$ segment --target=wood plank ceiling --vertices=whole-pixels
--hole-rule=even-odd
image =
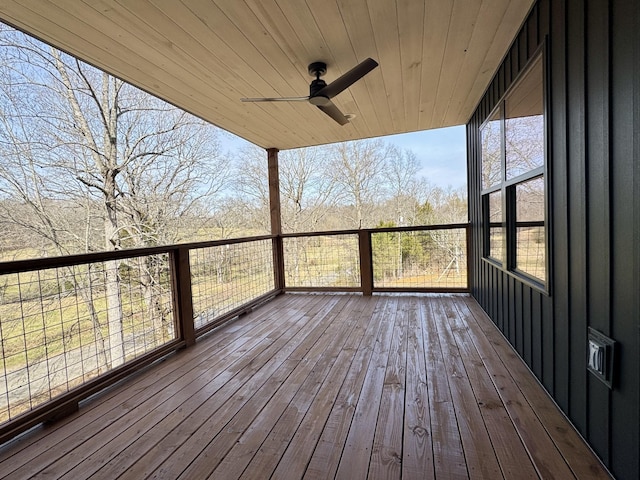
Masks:
[[[531,7],[534,0],[131,0],[1,0],[0,19],[37,37],[260,146],[285,149],[443,127],[466,123]],[[308,64],[317,60],[328,63],[325,81],[329,83],[367,57],[375,58],[381,66],[333,99],[335,104],[345,113],[357,115],[349,124],[342,127],[309,103],[241,103],[241,97],[303,96],[308,94]]]

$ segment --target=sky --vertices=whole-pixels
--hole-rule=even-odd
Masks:
[[[466,188],[467,181],[466,158],[466,140],[465,125],[457,126],[411,133],[388,136],[382,139],[401,148],[413,151],[422,166],[419,175],[426,177],[429,182],[442,188],[446,188],[450,186],[454,188]]]
[[[422,167],[418,176],[424,176],[432,184],[445,189],[449,187],[456,189],[461,188],[466,189],[466,148],[465,125],[382,137],[382,140],[405,150],[412,150]],[[221,139],[221,146],[223,151],[234,150],[250,143],[225,131]]]

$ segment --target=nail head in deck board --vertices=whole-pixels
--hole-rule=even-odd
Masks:
[[[104,469],[104,459],[112,456],[119,459],[118,463],[109,466],[110,474],[117,472],[125,473],[130,465],[136,460],[132,452],[148,451],[144,446],[150,443],[154,448],[157,443],[167,432],[171,432],[175,429],[180,430],[194,412],[209,411],[203,406],[208,405],[214,412],[220,405],[219,398],[224,396],[219,393],[226,389],[233,393],[236,385],[242,382],[246,367],[248,374],[260,364],[260,357],[269,360],[274,352],[273,342],[263,338],[257,345],[252,354],[241,357],[234,363],[218,367],[221,373],[217,376],[213,376],[206,371],[201,372],[193,378],[191,382],[181,388],[174,388],[173,384],[169,390],[176,393],[173,398],[177,399],[170,404],[163,403],[161,408],[156,408],[153,413],[156,419],[161,418],[160,422],[147,428],[137,428],[136,424],[127,429],[134,429],[136,437],[131,439],[122,436],[114,440],[114,446],[122,452],[121,456],[115,452],[108,454],[98,455],[94,462]],[[86,464],[90,462],[85,460],[80,467],[85,469],[82,473],[74,472],[71,478],[80,477],[86,472]],[[296,322],[295,318],[289,329],[280,329],[281,333],[292,329]],[[185,377],[180,377],[177,383],[182,382]],[[281,335],[286,341],[287,335]],[[280,339],[275,339],[277,344]]]
[[[405,387],[407,340],[407,323],[408,313],[405,307],[406,301],[402,303],[396,312],[394,328],[387,362],[383,386],[381,394],[379,410],[369,466],[369,476],[373,478],[401,478],[401,473],[403,427],[405,400]]]
[[[544,427],[540,422],[504,364],[498,356],[487,355],[486,364],[497,391],[498,391],[507,410],[512,419],[519,419],[513,422],[530,454],[538,471],[543,478],[567,478],[571,478],[573,474],[549,437]],[[486,351],[490,351],[492,342],[500,343],[494,336],[491,341],[486,337],[479,338],[477,345]],[[488,330],[487,335],[495,335],[490,326],[482,326]],[[476,325],[469,325],[474,330],[480,328]],[[520,358],[514,353],[513,362]]]
[[[364,351],[360,346],[370,338],[376,327],[375,322],[371,321],[372,315],[378,299],[369,298],[361,313],[356,330],[362,330],[362,334],[352,337],[358,340],[341,352],[306,416],[301,427],[297,431],[289,444],[273,474],[274,478],[302,478],[314,452],[317,451],[317,445],[330,413],[333,407],[337,402],[338,395],[345,384],[349,384],[348,372],[353,370],[352,366],[357,363],[357,355]]]
[[[477,304],[470,299],[466,299],[465,303],[470,313],[467,320],[474,333],[475,342],[480,350],[482,344],[487,348],[486,352],[487,358],[491,358],[495,355],[509,371],[511,377],[518,386],[539,419],[564,460],[570,467],[577,478],[611,478],[605,469],[589,448],[576,430],[557,407],[549,395],[533,375],[527,375],[530,371],[523,361],[503,339],[499,331],[486,322],[486,317]],[[526,439],[522,438],[527,445]]]
[[[196,344],[192,353],[185,362],[163,362],[150,371],[145,369],[146,375],[138,375],[130,379],[127,390],[118,394],[118,403],[113,400],[118,390],[112,388],[96,397],[93,401],[82,407],[82,415],[84,422],[84,428],[91,428],[92,424],[104,420],[105,415],[114,415],[110,420],[115,421],[127,413],[130,409],[122,409],[123,404],[137,405],[174,383],[174,377],[181,378],[196,367],[210,361],[222,361],[218,356],[224,357],[227,347],[234,351],[233,344],[244,345],[248,339],[240,335],[246,331],[248,337],[260,342],[267,326],[256,327],[245,319],[230,323],[218,330],[215,337],[211,337],[206,345],[202,343]],[[72,416],[48,426],[44,437],[31,436],[21,441],[22,451],[9,456],[7,451],[0,454],[0,471],[10,473],[18,466],[28,461],[21,461],[23,457],[31,459],[55,446],[64,444],[67,449],[73,448],[73,442],[60,442],[79,432],[72,423],[76,416]],[[276,309],[275,303],[261,309],[255,320],[256,322]],[[222,346],[222,350],[216,350],[215,346]],[[227,364],[233,363],[227,360]],[[228,340],[232,341],[225,345]]]
[[[201,376],[209,369],[209,365],[199,360],[208,358],[197,352],[203,348],[199,345],[193,348],[197,351],[188,357],[199,362],[189,374],[163,377],[171,380],[167,382],[154,380],[150,387],[138,393],[131,399],[123,399],[121,405],[114,405],[107,416],[98,418],[102,422],[107,421],[106,426],[99,429],[93,429],[89,419],[80,430],[75,432],[72,442],[66,442],[54,441],[52,446],[44,451],[47,457],[40,456],[37,462],[30,461],[24,463],[21,470],[14,473],[16,475],[24,474],[30,476],[35,472],[32,468],[46,466],[52,464],[46,458],[60,458],[59,462],[62,468],[70,468],[71,464],[68,454],[81,443],[85,458],[90,458],[91,452],[89,448],[92,443],[84,441],[93,437],[96,430],[101,430],[99,440],[105,443],[112,438],[108,435],[116,435],[118,431],[129,427],[129,418],[139,419],[138,411],[146,412],[154,410],[163,400],[173,392],[180,390],[180,385],[185,385]],[[150,372],[149,378],[157,377],[156,370],[160,372],[161,370],[172,363],[166,362],[159,368]],[[252,357],[245,355],[238,359],[239,363],[248,362]],[[226,368],[223,372],[233,371],[233,363],[227,361]],[[259,340],[263,345],[259,352],[267,348],[268,344],[258,336]],[[215,385],[215,379],[208,377],[208,386]],[[132,407],[123,409],[122,405],[132,404]],[[16,459],[12,457],[12,464],[17,464]],[[105,401],[100,407],[111,404]],[[126,443],[121,445],[121,449],[125,449]],[[195,372],[195,377],[191,377],[191,372]],[[179,373],[183,373],[183,364]],[[133,385],[131,391],[135,391]],[[91,411],[87,417],[91,417]],[[203,369],[198,368],[203,365]],[[81,432],[86,432],[86,436]],[[136,402],[135,397],[139,398]]]
[[[328,364],[322,373],[322,377],[312,389],[302,388],[302,394],[292,402],[264,442],[261,448],[243,473],[241,478],[253,479],[272,473],[277,466],[300,424],[311,405],[311,403],[318,394],[322,385],[326,379],[332,364]],[[340,370],[341,366],[338,362],[346,362],[353,353],[352,349],[345,349],[343,344],[338,346],[341,350],[337,357],[331,356],[327,361],[333,358]],[[287,469],[289,478],[299,478],[299,476],[293,475],[291,470]],[[350,334],[348,341],[352,338]],[[358,338],[357,334],[354,338]]]
[[[461,356],[478,405],[504,478],[537,479],[538,475],[514,426],[511,422],[507,411],[492,381],[482,357],[473,341],[473,336],[467,323],[464,319],[472,314],[463,303],[458,302],[455,306],[459,314],[450,319],[451,327],[458,346],[461,352]]]
[[[302,309],[284,308],[282,312],[289,311],[289,315],[284,316],[280,315],[271,318],[272,331],[275,335],[273,339],[264,338],[270,344],[264,356],[261,351],[259,356],[247,358],[241,369],[237,372],[240,376],[233,376],[230,382],[224,386],[222,391],[204,403],[191,406],[186,402],[183,406],[178,425],[172,428],[152,432],[142,439],[151,445],[132,467],[128,469],[128,474],[140,478],[152,473],[169,455],[163,456],[163,451],[168,454],[174,455],[174,445],[184,442],[191,438],[207,417],[209,412],[213,413],[220,408],[231,408],[242,402],[251,394],[251,386],[265,381],[265,377],[269,372],[262,373],[261,366],[274,364],[271,354],[277,359],[287,355],[296,346],[289,341],[299,336],[301,320],[310,314],[315,319],[314,314],[329,307],[317,299],[311,299],[310,309],[307,313]],[[293,324],[288,328],[282,328],[280,322],[289,317],[298,324],[296,329]],[[198,422],[195,417],[201,417]],[[329,306],[333,305],[332,301]]]
[[[209,409],[199,409],[201,420],[187,425],[189,436],[171,456],[170,461],[166,461],[153,473],[163,478],[176,478],[213,442],[219,443],[221,437],[228,433],[232,435],[231,445],[226,445],[227,452],[243,431],[234,427],[233,420],[238,421],[238,411],[259,411],[278,389],[295,370],[301,358],[324,330],[323,321],[336,303],[344,303],[344,298],[339,298],[328,302],[327,306],[318,310],[317,314],[302,325],[290,339],[297,339],[298,343],[289,341],[282,347],[278,347],[273,358],[268,359],[264,365],[256,365],[255,374],[236,392],[220,405],[213,415],[209,415]],[[208,461],[214,461],[209,454]],[[216,458],[215,464],[222,459]]]

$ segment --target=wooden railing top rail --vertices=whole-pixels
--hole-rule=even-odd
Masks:
[[[451,224],[442,224],[393,227],[385,227],[361,229],[337,230],[312,232],[290,233],[286,233],[280,234],[283,238],[306,237],[320,236],[343,235],[357,234],[361,232],[378,233],[390,232],[423,231],[444,230],[462,228],[469,228],[469,223],[455,223]]]
[[[122,259],[167,253],[181,249],[194,249],[258,241],[272,239],[273,235],[258,236],[185,243],[153,247],[148,247],[127,249],[58,256],[0,262],[0,274],[9,274],[49,268],[64,267],[88,263]]]
[[[0,262],[0,274],[9,274],[49,268],[64,267],[88,263],[167,253],[180,249],[195,249],[265,240],[279,237],[286,238],[358,234],[364,232],[374,233],[442,230],[462,228],[469,228],[469,223],[456,223],[452,224],[446,224],[360,229],[339,230],[295,233],[284,233],[280,235],[266,235],[175,244],[162,246],[127,249],[48,257]]]

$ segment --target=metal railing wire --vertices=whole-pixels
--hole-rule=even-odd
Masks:
[[[338,233],[319,235],[297,235],[284,238],[285,278],[286,287],[328,288],[347,289],[360,288],[360,265],[358,253],[358,233],[343,232]]]
[[[470,228],[465,224],[274,235],[0,263],[0,341],[2,352],[0,367],[0,443],[41,422],[76,409],[79,401],[176,349],[191,345],[197,337],[279,293],[284,286],[284,291],[357,291],[368,295],[375,291],[468,291],[467,246]]]
[[[466,227],[455,228],[420,230],[405,230],[399,229],[382,232],[372,232],[373,275],[374,289],[467,289],[467,260]]]
[[[192,295],[195,328],[200,329],[215,322],[222,316],[242,307],[251,301],[274,290],[274,272],[271,239],[264,239],[251,242],[228,244],[192,249],[190,254]]]
[[[259,301],[274,290],[271,236],[250,238],[49,258],[0,263],[0,342],[2,349],[0,364],[0,443],[35,424],[57,415],[57,410],[72,411],[79,401],[157,358],[186,345],[185,333],[205,323],[220,322],[238,309]],[[193,272],[185,281],[176,275],[179,252],[191,260]],[[191,318],[180,318],[175,306],[186,303],[190,306]],[[176,285],[182,281],[188,283],[188,299],[182,298],[185,285]]]
[[[283,235],[284,247],[285,290],[361,291],[367,293],[367,285],[371,284],[371,292],[413,291],[445,291],[456,292],[468,290],[468,224],[452,224],[447,225],[399,227],[291,234]],[[367,245],[368,251],[361,251],[363,245]]]
[[[2,363],[0,367],[0,422],[9,420],[81,384],[175,339],[175,329],[173,323],[171,290],[164,267],[166,255],[161,254],[65,266],[1,275],[0,280],[2,287],[2,301],[0,305],[0,340],[2,344]],[[118,329],[113,328],[114,320],[118,322]]]

